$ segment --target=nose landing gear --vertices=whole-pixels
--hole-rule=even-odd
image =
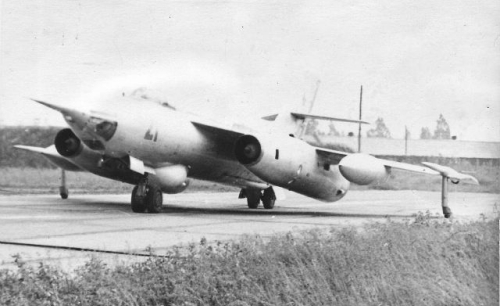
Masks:
[[[163,201],[162,192],[160,188],[155,184],[151,182],[145,177],[138,185],[133,188],[131,199],[131,203],[132,211],[138,213],[143,213],[146,211],[149,213],[157,213],[161,212]]]

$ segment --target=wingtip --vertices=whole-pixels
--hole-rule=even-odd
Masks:
[[[448,177],[453,179],[457,179],[467,184],[480,185],[479,181],[474,177],[470,175],[461,173],[452,168],[433,163],[427,162],[422,162],[423,165],[438,172],[443,176]]]
[[[464,181],[468,182],[469,184],[476,185],[480,185],[480,183],[478,179],[470,175],[466,175],[466,178],[465,176]]]

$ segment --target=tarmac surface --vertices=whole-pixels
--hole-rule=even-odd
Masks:
[[[146,258],[122,253],[148,254],[148,249],[159,256],[178,244],[199,243],[203,237],[210,242],[236,239],[244,235],[259,235],[265,237],[275,234],[317,227],[327,228],[332,227],[359,226],[367,222],[384,222],[388,216],[393,220],[413,219],[416,213],[428,211],[437,218],[442,219],[439,192],[414,191],[369,191],[349,191],[345,198],[336,203],[324,203],[289,192],[286,200],[277,202],[274,210],[265,210],[261,207],[256,210],[248,210],[245,199],[237,199],[237,193],[189,193],[174,195],[164,195],[164,208],[161,214],[134,214],[130,208],[130,195],[70,195],[70,199],[62,200],[56,195],[0,195],[0,269],[15,267],[15,254],[19,255],[24,263],[37,265],[41,262],[70,271],[84,263],[94,256],[112,264],[132,262]],[[500,197],[498,194],[450,192],[450,205],[454,214],[453,221],[478,220],[482,214],[491,218],[495,217]],[[110,252],[106,254],[92,250]]]

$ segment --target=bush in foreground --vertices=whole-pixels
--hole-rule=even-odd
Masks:
[[[151,257],[144,262],[111,268],[96,258],[70,275],[48,266],[31,268],[19,262],[18,271],[0,271],[0,305],[7,305],[498,305],[498,220],[452,225],[433,220],[430,216],[421,214],[415,220],[405,223],[390,222],[368,225],[360,231],[349,229],[324,231],[316,230],[295,234],[277,235],[269,239],[248,237],[235,242],[209,244],[204,239],[199,244],[172,251],[169,258]]]

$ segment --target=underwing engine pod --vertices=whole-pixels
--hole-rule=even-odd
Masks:
[[[453,184],[457,184],[460,182],[477,185],[479,185],[479,181],[473,176],[457,172],[457,171],[449,167],[443,166],[433,163],[427,162],[423,162],[424,165],[429,168],[438,172],[442,177],[442,182],[441,201],[443,214],[445,218],[449,218],[452,216],[452,212],[449,206],[448,201],[448,183],[450,180]]]
[[[74,162],[83,168],[90,172],[95,173],[99,170],[97,166],[99,162],[102,158],[102,154],[89,148],[76,136],[72,130],[67,128],[68,129],[63,129],[57,133],[54,142],[57,152],[62,156]]]

